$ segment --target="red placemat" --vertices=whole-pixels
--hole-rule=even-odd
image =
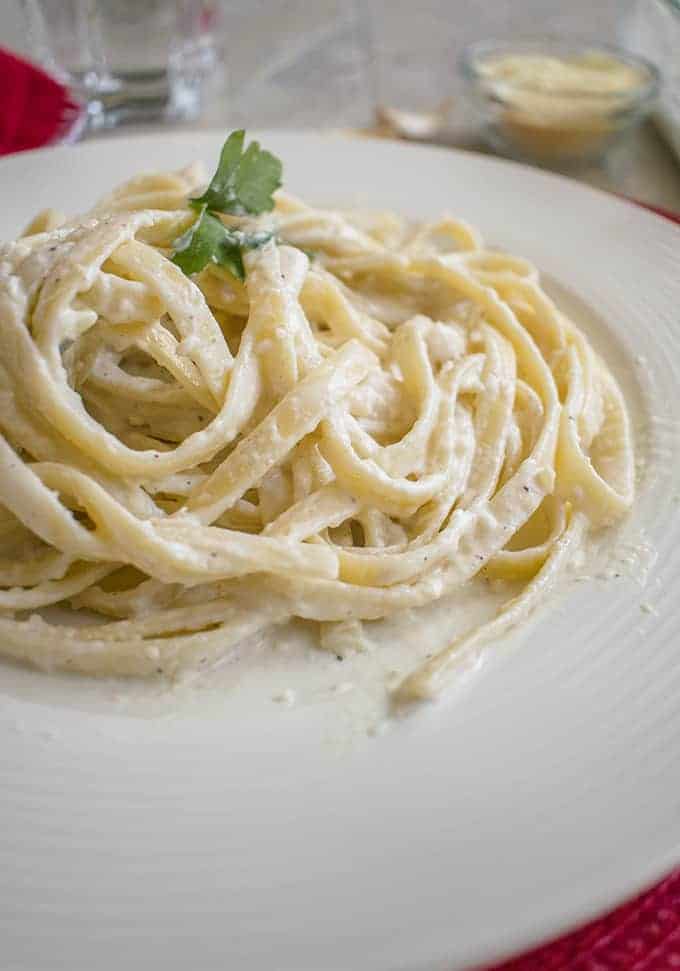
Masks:
[[[77,135],[85,117],[83,106],[74,100],[66,87],[44,71],[7,50],[0,47],[0,82],[2,86],[3,96],[0,106],[0,156],[53,144]]]
[[[680,869],[654,887],[610,913],[579,929],[522,955],[493,966],[486,971],[678,971],[680,967]]]

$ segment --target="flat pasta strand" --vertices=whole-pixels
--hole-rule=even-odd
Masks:
[[[319,623],[319,647],[341,656],[371,644],[365,625],[407,608],[422,609],[476,576],[524,585],[493,620],[445,647],[406,676],[394,694],[398,705],[436,696],[475,660],[483,642],[501,637],[546,598],[589,532],[624,516],[634,500],[634,447],[625,402],[615,380],[583,335],[544,292],[537,268],[521,257],[486,249],[476,229],[450,216],[416,225],[393,213],[322,211],[280,192],[272,222],[277,236],[244,254],[245,282],[215,264],[189,277],[170,261],[173,242],[196,218],[187,201],[205,184],[198,167],[140,175],[117,188],[78,221],[47,211],[35,218],[22,239],[1,247],[0,267],[0,652],[45,669],[65,669],[93,676],[172,676],[219,662],[252,634],[296,617]],[[55,603],[95,615],[91,623],[52,625],[39,611]],[[224,217],[238,229],[248,217]]]

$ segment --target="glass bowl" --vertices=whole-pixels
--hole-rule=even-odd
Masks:
[[[481,118],[482,135],[490,146],[501,153],[525,161],[547,165],[581,164],[599,159],[646,115],[659,91],[659,72],[651,63],[614,45],[547,37],[515,40],[489,40],[475,43],[464,50],[460,64],[469,98]]]

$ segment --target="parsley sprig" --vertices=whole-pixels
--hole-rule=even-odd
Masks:
[[[261,149],[258,143],[253,140],[244,152],[245,131],[239,130],[231,133],[222,149],[217,170],[205,192],[200,197],[189,200],[189,205],[198,211],[197,220],[173,244],[173,261],[188,275],[199,272],[210,262],[223,266],[239,279],[245,279],[242,251],[258,247],[273,237],[273,232],[247,232],[224,225],[218,217],[219,213],[241,216],[261,214],[274,208],[273,192],[281,185],[282,166],[280,160],[270,153]]]
[[[198,218],[184,234],[174,241],[173,262],[188,275],[199,272],[210,262],[223,266],[239,279],[243,280],[246,276],[241,251],[261,246],[273,237],[275,233],[268,231],[249,233],[223,226],[225,225],[203,205]]]
[[[258,142],[252,141],[244,153],[245,131],[239,130],[231,133],[225,142],[221,152],[217,170],[204,194],[190,203],[195,209],[205,205],[212,210],[235,215],[257,214],[274,208],[273,192],[281,186],[282,165],[280,160],[267,151],[261,149]]]

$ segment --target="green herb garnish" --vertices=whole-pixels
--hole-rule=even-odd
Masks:
[[[253,215],[272,210],[274,204],[273,193],[281,184],[282,164],[274,155],[261,149],[257,142],[253,142],[243,151],[245,131],[239,130],[231,133],[223,145],[217,170],[203,196],[188,201],[190,206],[199,211],[198,217],[189,229],[173,243],[173,261],[188,275],[198,272],[211,262],[224,267],[241,281],[245,276],[242,251],[260,246],[273,237],[273,232],[248,233],[224,226],[216,214]]]
[[[282,166],[280,160],[268,152],[261,149],[258,142],[252,141],[244,153],[245,130],[231,132],[221,151],[219,165],[205,193],[200,197],[191,201],[191,205],[199,208],[204,205],[211,210],[234,215],[257,214],[272,210],[274,206],[273,192],[281,186]]]
[[[206,207],[202,207],[199,217],[186,232],[174,242],[173,262],[187,275],[199,272],[210,262],[224,267],[241,281],[246,277],[242,257],[242,250],[255,248],[262,245],[273,237],[274,232],[246,233],[226,227],[218,218],[207,211]]]

